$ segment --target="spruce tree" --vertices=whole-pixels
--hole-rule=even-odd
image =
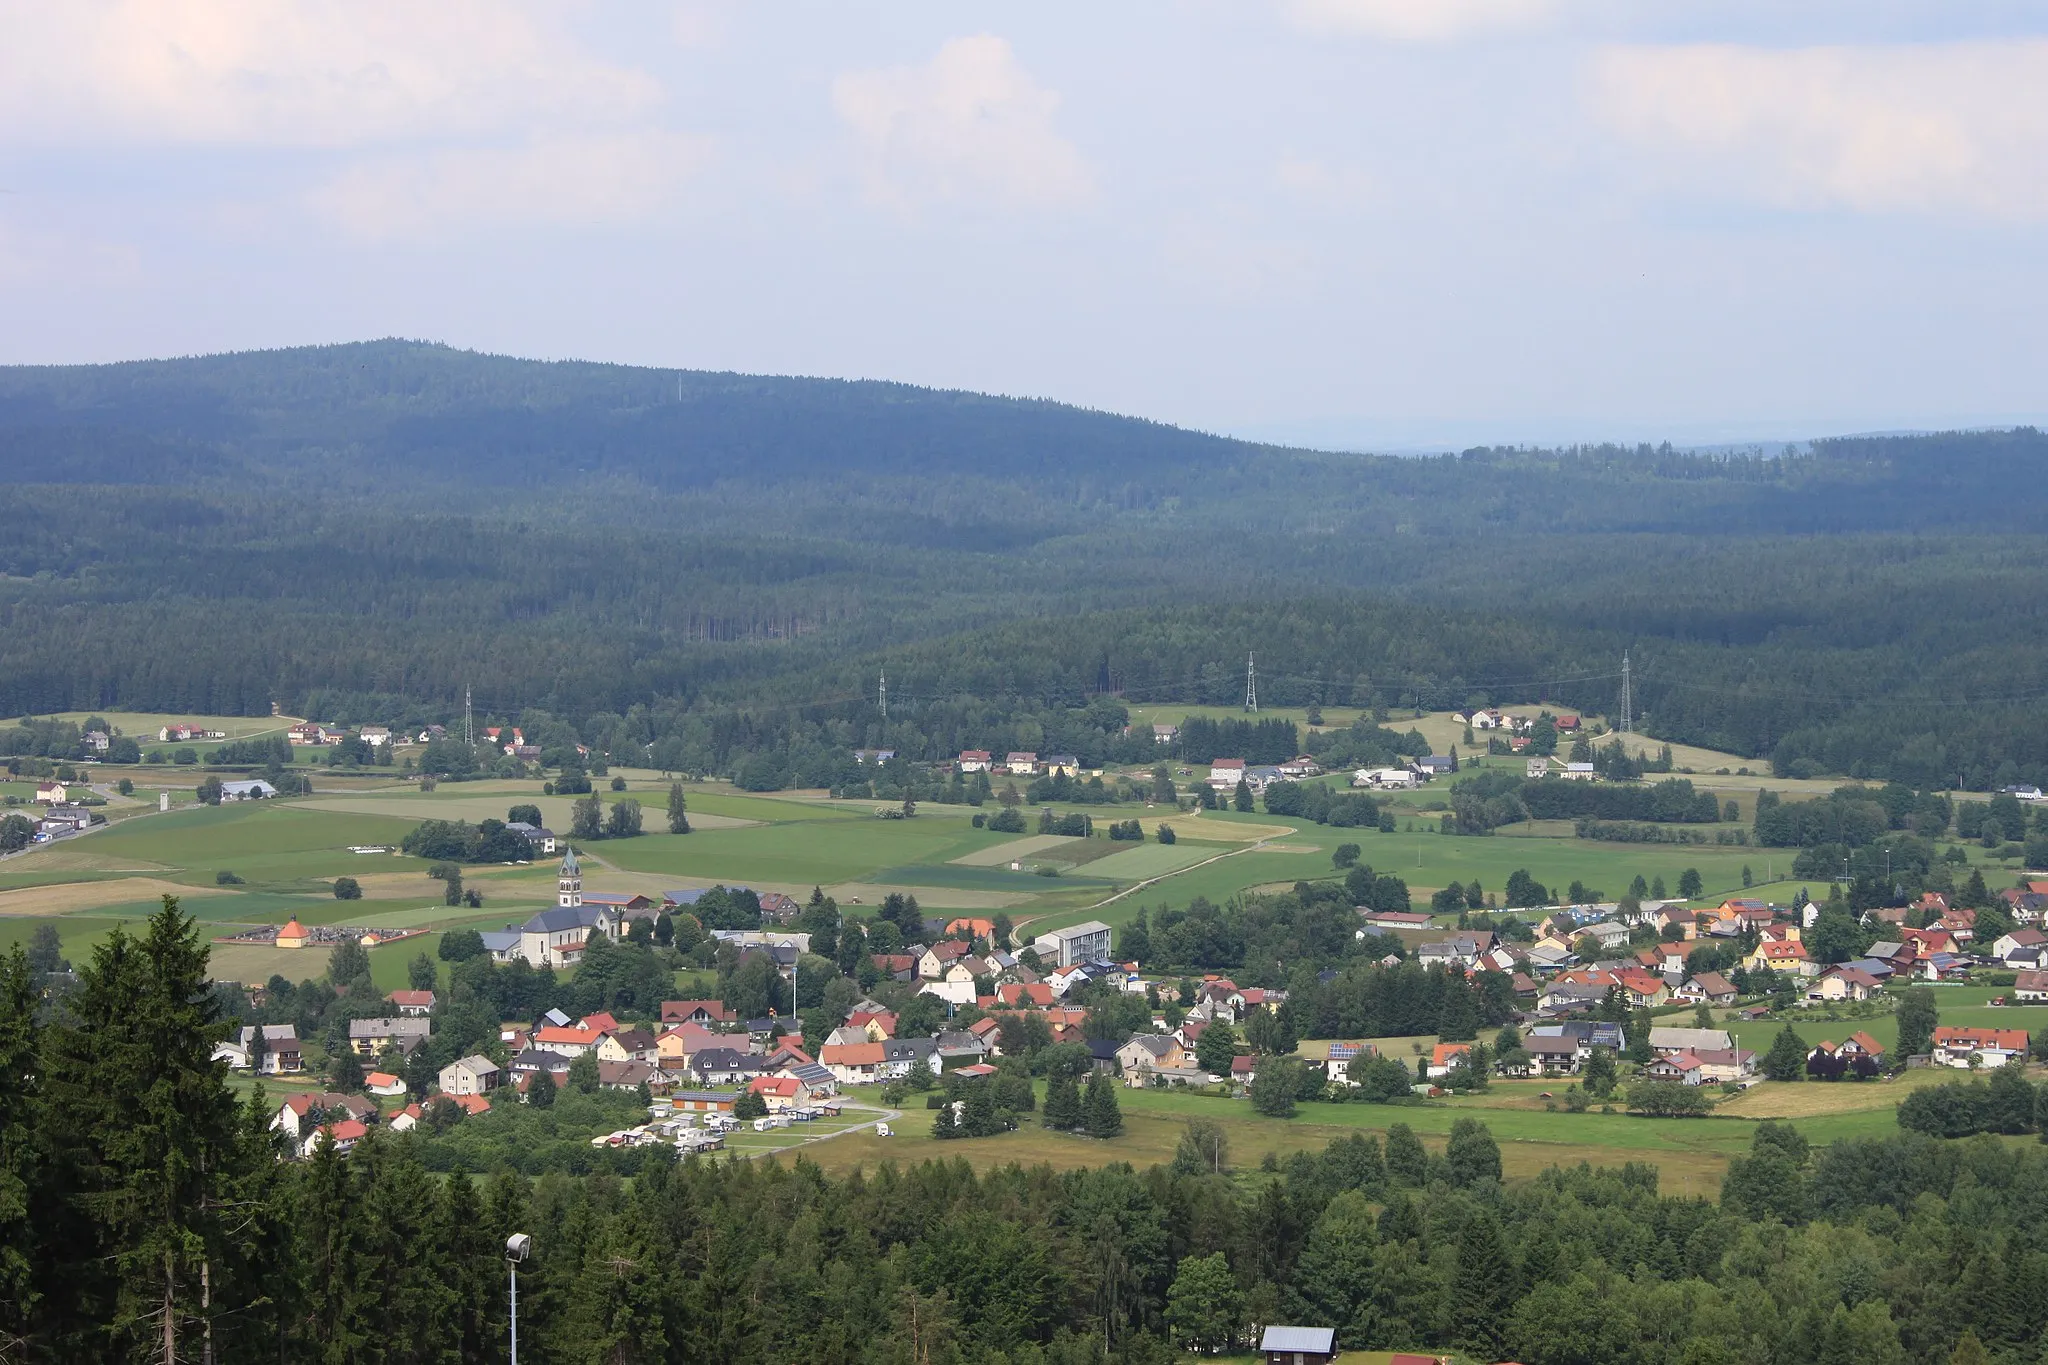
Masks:
[[[1112,1080],[1106,1073],[1097,1071],[1092,1075],[1087,1089],[1083,1119],[1085,1130],[1090,1137],[1109,1138],[1121,1134],[1124,1127]]]
[[[318,1143],[298,1185],[297,1241],[301,1254],[301,1331],[320,1347],[315,1358],[325,1365],[346,1365],[360,1356],[370,1341],[382,1335],[374,1287],[364,1284],[365,1235],[361,1202],[348,1161],[327,1140]]]
[[[1767,1078],[1776,1081],[1798,1081],[1803,1079],[1808,1046],[1788,1022],[1777,1034],[1760,1067]]]
[[[139,941],[117,926],[80,974],[82,984],[68,999],[71,1019],[53,1031],[41,1073],[47,1096],[48,1149],[62,1165],[53,1180],[70,1212],[52,1232],[51,1282],[63,1286],[83,1357],[196,1354],[225,1295],[214,1269],[225,1264],[228,1238],[220,1210],[222,1188],[253,1160],[236,1103],[211,1053],[230,1031],[207,980],[208,949],[174,897],[167,896]]]
[[[1070,1131],[1079,1125],[1081,1106],[1080,1092],[1074,1077],[1064,1072],[1057,1072],[1049,1079],[1043,1114],[1044,1127],[1060,1131]]]
[[[1394,1123],[1387,1132],[1385,1158],[1388,1175],[1404,1184],[1419,1185],[1423,1183],[1427,1170],[1427,1153],[1413,1130],[1406,1123]]]
[[[1481,1211],[1468,1218],[1458,1236],[1456,1262],[1451,1287],[1451,1321],[1456,1324],[1460,1343],[1485,1359],[1496,1359],[1502,1346],[1501,1329],[1517,1293],[1516,1277],[1497,1222],[1491,1214]]]
[[[37,1048],[40,1034],[35,1018],[37,998],[29,961],[18,943],[0,961],[0,1342],[25,1340],[30,1330],[37,1296],[34,1273],[39,1256],[37,1220],[32,1215],[31,1192],[40,1182],[36,1146]]]
[[[936,1139],[945,1140],[961,1136],[961,1129],[956,1122],[953,1101],[942,1099],[932,1126],[932,1136]]]
[[[459,1159],[440,1189],[433,1243],[439,1250],[439,1271],[452,1291],[454,1306],[443,1343],[451,1359],[465,1361],[488,1359],[507,1333],[497,1289],[503,1270],[500,1258],[501,1238],[495,1237],[474,1180]]]

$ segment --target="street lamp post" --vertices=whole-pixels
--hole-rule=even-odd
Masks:
[[[510,1280],[510,1365],[517,1365],[518,1359],[517,1307],[517,1266],[530,1255],[532,1244],[531,1236],[521,1233],[513,1233],[506,1241],[504,1254],[507,1262]]]

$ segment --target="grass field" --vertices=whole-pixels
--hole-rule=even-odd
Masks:
[[[1892,1132],[1900,1084],[1761,1086],[1744,1098],[1751,1112],[1728,1111],[1706,1119],[1654,1120],[1618,1113],[1547,1111],[1538,1093],[1563,1086],[1555,1082],[1508,1082],[1480,1095],[1425,1105],[1305,1104],[1291,1120],[1256,1116],[1247,1101],[1173,1091],[1117,1090],[1128,1132],[1108,1142],[1048,1132],[1029,1117],[1017,1131],[993,1138],[940,1142],[930,1136],[930,1113],[912,1106],[888,1139],[864,1133],[835,1141],[806,1154],[830,1172],[840,1173],[891,1158],[899,1162],[963,1157],[979,1165],[1044,1163],[1063,1170],[1126,1160],[1139,1167],[1169,1160],[1189,1118],[1205,1118],[1221,1123],[1239,1169],[1255,1168],[1269,1151],[1281,1158],[1357,1131],[1383,1136],[1391,1123],[1407,1123],[1432,1150],[1440,1150],[1454,1121],[1464,1116],[1482,1119],[1501,1143],[1504,1171],[1509,1178],[1526,1178],[1554,1165],[1648,1163],[1657,1166],[1665,1193],[1716,1197],[1729,1159],[1747,1150],[1757,1122],[1812,1092],[1829,1091],[1798,1112],[1801,1129],[1816,1143]]]

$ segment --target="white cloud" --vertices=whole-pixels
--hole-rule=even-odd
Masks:
[[[1059,93],[1038,85],[1018,63],[1008,42],[992,35],[951,39],[925,65],[845,73],[833,83],[834,110],[860,140],[869,194],[878,201],[906,209],[923,200],[992,199],[1014,205],[1061,205],[1085,198],[1093,187],[1090,171],[1079,151],[1055,129]]]
[[[531,7],[488,0],[308,0],[294,4],[241,0],[0,0],[0,142],[37,145],[206,143],[342,147],[410,137],[471,135],[543,119],[589,125],[632,117],[660,101],[660,86],[643,73],[598,61]]]
[[[688,134],[645,131],[564,136],[537,140],[523,147],[454,149],[360,160],[307,197],[307,208],[347,234],[364,240],[437,239],[514,224],[613,225],[644,220],[673,205],[685,182],[705,165],[711,154],[710,139]]]
[[[1614,129],[1655,154],[1657,173],[1794,208],[1842,207],[1863,212],[1927,212],[2028,219],[2048,216],[2048,41],[2011,41],[1887,47],[1836,47],[1775,51],[1724,45],[1610,48],[1595,56],[1591,87],[1595,109]]]
[[[1554,0],[1283,0],[1284,13],[1293,24],[1312,33],[1361,36],[1406,42],[1445,42],[1503,32],[1518,33],[1539,26],[1555,14]]]

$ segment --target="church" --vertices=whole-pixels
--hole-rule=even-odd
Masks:
[[[625,935],[627,916],[616,908],[584,905],[580,867],[574,848],[569,847],[559,864],[557,906],[540,912],[519,927],[517,953],[536,968],[573,966],[580,958],[588,941],[599,934],[615,941]]]

